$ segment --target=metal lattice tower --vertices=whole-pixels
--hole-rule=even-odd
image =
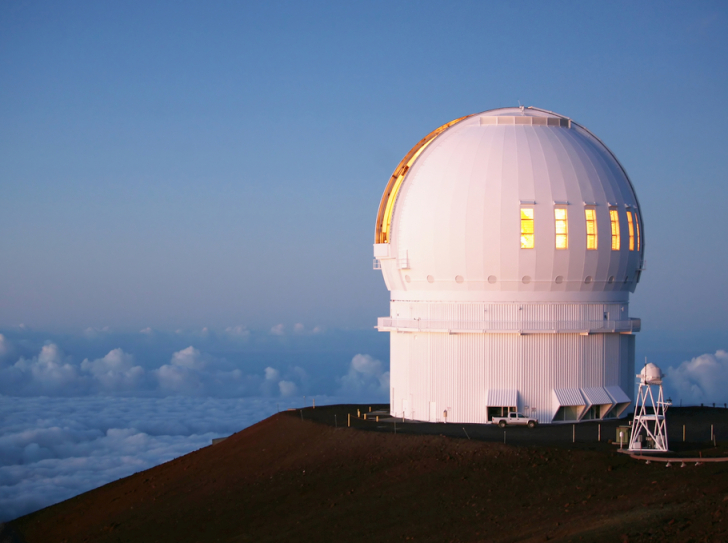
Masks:
[[[629,451],[656,452],[668,452],[668,440],[666,426],[666,411],[672,402],[664,400],[662,382],[662,374],[660,368],[649,362],[637,376],[640,380],[639,388],[636,401],[635,412],[629,446]],[[656,402],[653,392],[653,387],[658,389]],[[647,443],[643,443],[642,438],[646,438]]]

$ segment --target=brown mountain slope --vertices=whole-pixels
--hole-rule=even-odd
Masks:
[[[516,447],[435,436],[398,435],[332,427],[301,420],[296,412],[273,416],[219,443],[11,522],[31,542],[172,542],[365,541],[538,541],[561,540],[608,541],[728,541],[728,463],[666,468],[663,463],[647,465],[616,453],[536,447]]]

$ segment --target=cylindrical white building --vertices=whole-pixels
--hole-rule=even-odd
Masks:
[[[629,293],[634,291],[643,267],[644,231],[638,200],[626,172],[608,148],[587,129],[560,115],[531,107],[490,110],[452,121],[427,135],[400,161],[385,190],[377,217],[374,258],[391,293],[391,316],[378,319],[378,330],[391,332],[390,409],[394,415],[416,420],[485,423],[494,415],[516,410],[535,416],[540,422],[573,421],[619,416],[631,404],[634,376],[634,333],[640,330],[640,320],[629,318]]]

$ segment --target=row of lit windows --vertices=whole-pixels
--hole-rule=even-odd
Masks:
[[[534,207],[522,207],[520,211],[521,215],[521,249],[533,249],[535,245],[534,216]],[[569,242],[568,237],[568,213],[567,208],[558,207],[554,209],[555,231],[555,249],[568,249]],[[586,207],[585,212],[587,250],[598,250],[598,236],[596,214],[596,209]],[[640,234],[639,221],[636,212],[626,210],[627,218],[629,246],[630,251],[640,250]],[[610,207],[609,211],[611,227],[611,249],[615,251],[621,250],[621,239],[618,210]]]

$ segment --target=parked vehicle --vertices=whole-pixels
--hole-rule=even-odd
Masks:
[[[520,413],[512,412],[505,417],[492,417],[492,423],[497,424],[502,428],[506,427],[508,425],[526,425],[530,428],[534,428],[538,423],[536,419],[528,417]]]

